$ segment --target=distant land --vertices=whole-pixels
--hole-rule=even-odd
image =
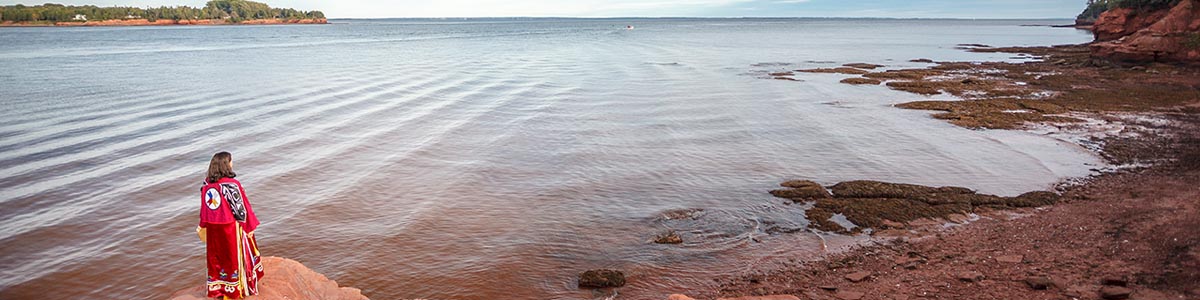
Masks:
[[[69,6],[49,3],[35,6],[16,5],[0,6],[0,27],[45,26],[153,26],[182,25],[252,25],[275,24],[326,24],[327,20],[322,11],[303,11],[290,8],[273,8],[264,3],[242,0],[214,0],[208,2],[201,8],[182,6],[148,8],[126,7],[100,7],[91,5],[77,6]]]

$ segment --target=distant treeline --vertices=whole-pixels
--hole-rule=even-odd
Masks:
[[[1088,7],[1076,18],[1083,20],[1096,20],[1102,12],[1115,8],[1130,8],[1151,10],[1168,8],[1173,6],[1179,2],[1179,0],[1088,0]]]
[[[289,8],[272,8],[264,3],[242,0],[214,0],[208,2],[204,8],[196,8],[185,6],[162,7],[154,8],[120,7],[70,6],[49,3],[36,6],[13,5],[9,6],[0,6],[0,21],[28,22],[45,21],[55,22],[82,21],[76,15],[80,15],[91,21],[98,21],[118,19],[146,19],[153,21],[160,19],[180,20],[185,19],[222,19],[232,22],[240,22],[245,20],[264,19],[322,19],[326,17],[319,11],[302,11]]]

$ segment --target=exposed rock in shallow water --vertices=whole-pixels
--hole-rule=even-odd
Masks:
[[[845,64],[842,66],[863,69],[874,69],[882,67],[886,67],[883,65],[864,63],[847,63],[849,64]]]
[[[680,244],[683,242],[681,237],[676,231],[671,231],[660,235],[656,237],[654,242],[658,244]]]
[[[870,73],[864,70],[854,68],[846,67],[838,67],[836,68],[822,68],[810,69],[796,70],[797,72],[814,73],[836,73],[841,74],[860,75]]]
[[[624,286],[626,283],[624,275],[622,272],[616,270],[604,269],[595,269],[583,272],[579,276],[578,286],[585,288],[604,288]]]
[[[945,111],[933,115],[934,118],[947,120],[956,125],[969,128],[1010,129],[1018,128],[1029,122],[1079,122],[1080,120],[1068,117],[1046,115],[1050,114],[1059,114],[1067,112],[1066,108],[1058,105],[1041,100],[1008,98],[1008,99],[973,100],[957,101],[920,101],[898,104],[899,108]]]
[[[798,202],[806,199],[829,198],[832,196],[830,194],[825,188],[819,184],[811,181],[803,180],[793,180],[779,184],[782,186],[787,188],[785,189],[773,190],[769,192],[776,197],[790,199]]]
[[[1042,191],[1026,193],[1016,197],[1002,197],[977,193],[967,188],[959,187],[932,187],[919,185],[860,180],[843,182],[830,187],[833,198],[803,198],[814,202],[814,206],[805,212],[811,228],[825,231],[843,233],[857,233],[867,228],[875,229],[904,228],[906,223],[921,219],[941,219],[957,223],[964,223],[970,220],[967,216],[980,208],[1003,209],[1019,207],[1035,207],[1056,203],[1060,197],[1056,194]],[[840,215],[857,227],[849,229],[834,220],[836,215]],[[788,184],[798,186],[808,186],[799,184]]]
[[[676,209],[664,211],[659,215],[666,220],[694,219],[698,218],[705,210],[701,208],[689,208],[687,209]]]
[[[860,85],[878,85],[882,83],[880,80],[865,78],[853,77],[855,78],[847,78],[840,81],[840,82],[845,84]]]

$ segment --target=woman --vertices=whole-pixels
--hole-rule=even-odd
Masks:
[[[258,294],[258,281],[264,274],[253,232],[259,224],[240,182],[235,179],[236,175],[232,170],[232,155],[226,151],[215,154],[211,159],[204,185],[201,189],[200,221],[197,230],[200,239],[207,244],[207,297],[214,298],[236,299]]]

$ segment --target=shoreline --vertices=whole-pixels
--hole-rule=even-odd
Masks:
[[[222,19],[197,19],[191,20],[183,19],[179,20],[163,19],[152,21],[145,19],[109,20],[99,21],[73,22],[16,22],[10,21],[0,22],[0,27],[118,27],[141,26],[199,26],[206,25],[211,26],[234,25],[307,25],[330,24],[327,19],[321,18],[319,19],[263,19],[249,20],[233,23],[227,22]]]
[[[960,99],[919,101],[897,104],[900,108],[938,111],[932,116],[959,126],[983,130],[1008,129],[1054,136],[1093,150],[1117,169],[1084,178],[1069,179],[1058,186],[1062,201],[1043,207],[979,211],[968,216],[926,218],[872,232],[870,243],[831,253],[818,259],[718,278],[718,291],[688,295],[704,299],[747,296],[790,295],[805,299],[1086,299],[1193,299],[1200,296],[1200,202],[1200,191],[1194,186],[1200,179],[1200,99],[1195,97],[1199,68],[1157,64],[1140,65],[1128,68],[1093,60],[1085,45],[995,48],[984,45],[960,45],[966,51],[1014,53],[1040,59],[1023,63],[986,62],[982,63],[938,62],[927,68],[883,71],[828,69],[796,70],[802,72],[862,75],[842,81],[848,84],[881,84],[893,89],[928,95],[952,94]],[[995,76],[997,69],[1016,74]],[[1045,95],[1031,100],[1023,95]],[[1117,134],[1106,133],[1117,127]]]

